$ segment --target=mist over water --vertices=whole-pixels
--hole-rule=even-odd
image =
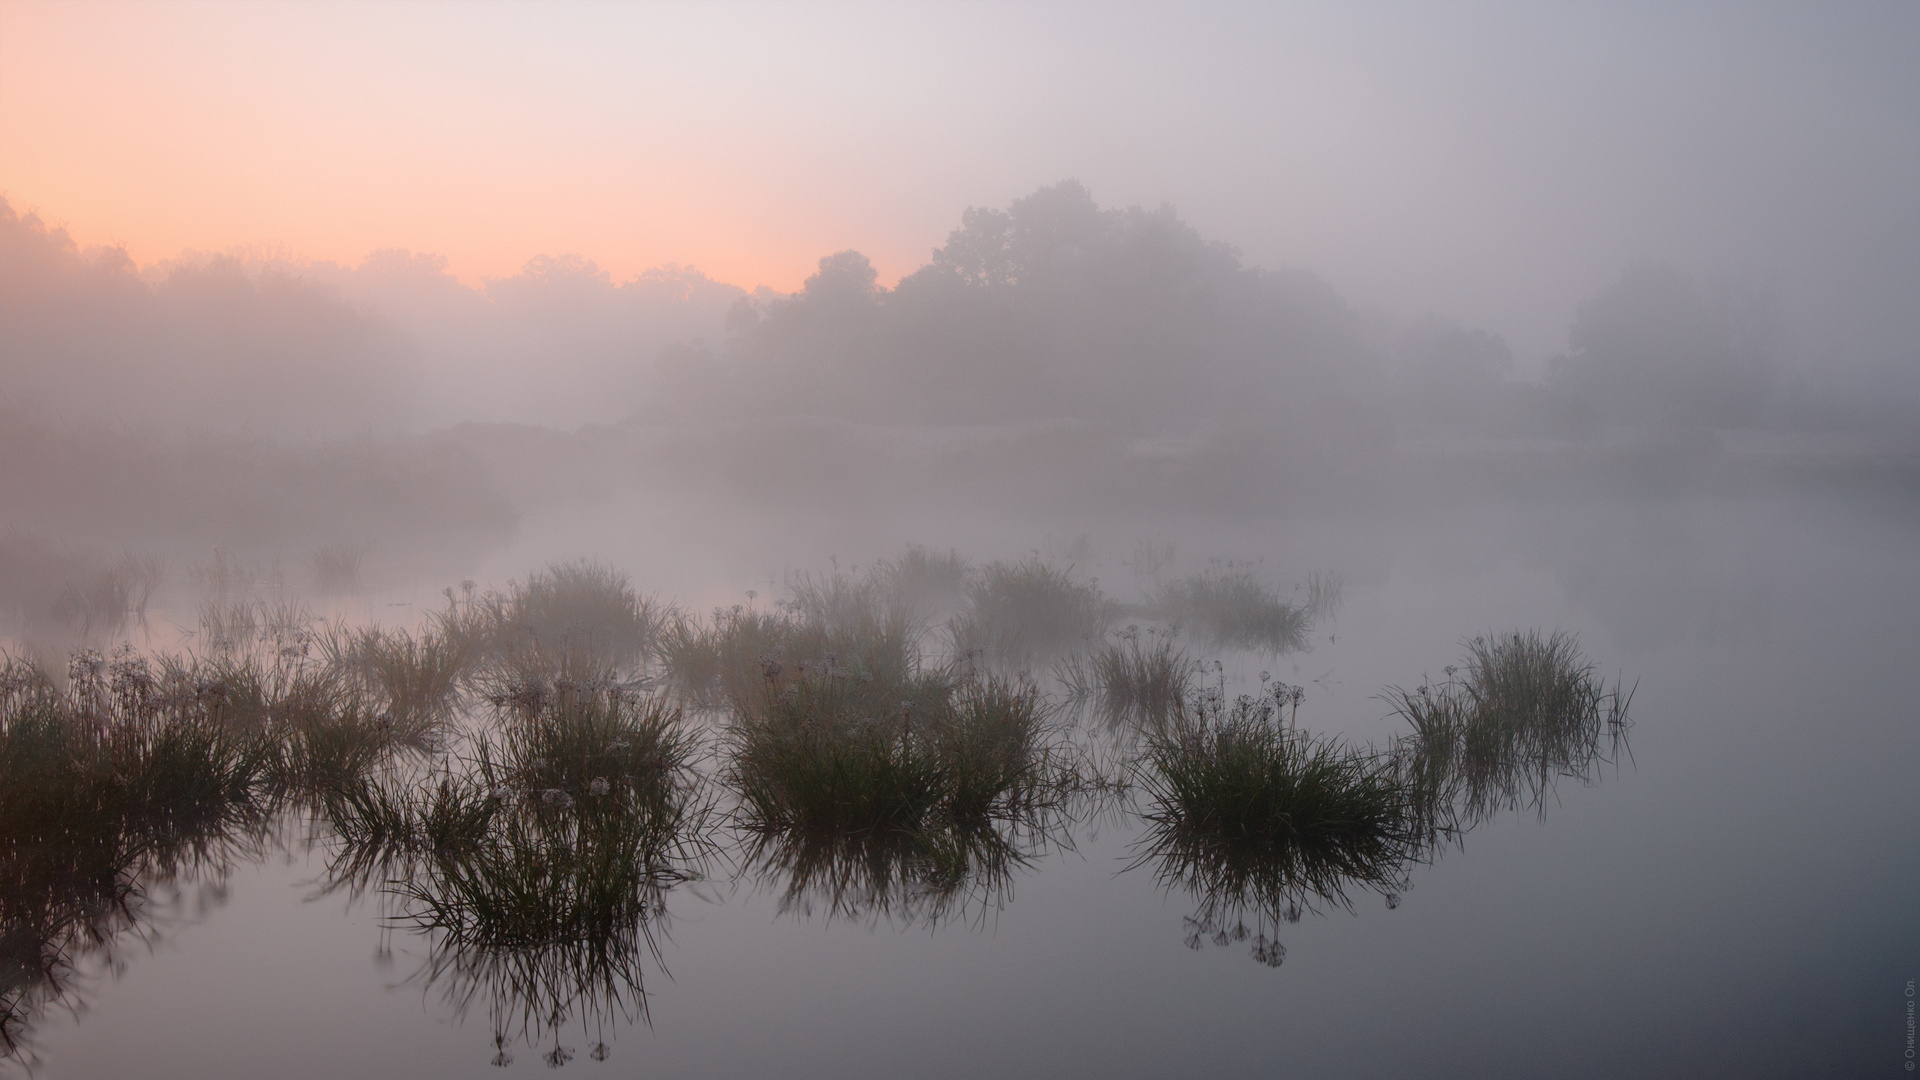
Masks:
[[[1907,1064],[1906,989],[1920,972],[1910,667],[1920,652],[1920,362],[1912,77],[1884,54],[1920,38],[1902,9],[1763,10],[1709,43],[1702,16],[1460,7],[1456,19],[1293,13],[1327,104],[1263,122],[1252,110],[1284,87],[1241,55],[1276,26],[1254,10],[1206,7],[1171,22],[1121,7],[1075,53],[1050,15],[1018,28],[1009,49],[1057,54],[1093,100],[1056,152],[1008,164],[950,123],[952,146],[985,180],[923,185],[947,199],[930,251],[906,258],[897,204],[871,199],[787,291],[608,248],[534,256],[506,276],[473,275],[459,256],[382,245],[353,260],[268,243],[136,258],[0,183],[0,860],[0,1075],[467,1075],[483,1066],[647,1069],[673,1075],[1879,1075]],[[1208,176],[1253,152],[1210,142],[1214,130],[1328,150],[1269,200],[1129,162],[1152,154]],[[1421,150],[1434,172],[1391,213],[1363,190],[1366,166]],[[1098,53],[1146,57],[1155,26],[1167,31],[1156,105],[1115,88]],[[1040,81],[1002,125],[1007,144],[1073,94]],[[1419,30],[1436,44],[1389,89],[1358,92]],[[1558,57],[1563,78],[1531,105],[1504,91]],[[1226,50],[1216,72],[1186,54],[1209,39]],[[1464,161],[1503,179],[1468,197]],[[1134,141],[1093,138],[1129,115]],[[1429,106],[1379,103],[1425,85]]]

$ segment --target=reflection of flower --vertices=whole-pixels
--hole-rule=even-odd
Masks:
[[[603,777],[597,777],[590,781],[588,788],[589,792],[594,795],[599,796],[608,794],[610,787],[609,781]]]
[[[557,788],[544,790],[541,796],[543,801],[546,805],[560,809],[570,809],[574,804],[574,798],[566,792]]]

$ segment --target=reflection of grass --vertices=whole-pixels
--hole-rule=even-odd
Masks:
[[[709,852],[710,803],[690,766],[698,747],[677,709],[661,698],[643,697],[611,679],[529,677],[499,687],[493,725],[478,737],[473,753],[421,787],[397,778],[366,782],[328,802],[341,843],[329,871],[335,883],[357,888],[383,878],[403,906],[402,921],[430,935],[433,951],[419,978],[441,987],[458,1014],[484,999],[504,1057],[508,1040],[555,1038],[574,1018],[597,1027],[645,1014],[641,964],[656,955],[654,937],[668,888],[694,874]]]
[[[484,999],[498,1042],[519,1038],[531,1043],[558,1034],[574,1020],[600,1028],[612,1021],[631,1022],[645,1013],[643,965],[658,960],[654,928],[664,916],[666,891],[688,873],[671,856],[685,849],[687,820],[644,812],[639,804],[616,797],[564,805],[535,797],[498,809],[480,841],[442,849],[398,886],[409,924],[432,936],[432,951],[420,979],[441,986],[457,1015]]]
[[[1501,809],[1529,805],[1542,812],[1558,778],[1591,779],[1597,766],[1617,761],[1631,723],[1627,711],[1632,694],[1605,687],[1570,635],[1557,632],[1546,637],[1531,631],[1496,637],[1478,637],[1469,642],[1465,671],[1448,668],[1446,682],[1406,691],[1390,687],[1385,697],[1414,730],[1398,746],[1398,756],[1431,828],[1446,830],[1470,825]]]
[[[1025,819],[1016,825],[1001,823],[948,824],[930,831],[842,834],[756,833],[744,861],[768,881],[783,881],[780,911],[809,916],[822,910],[827,917],[851,920],[886,919],[932,927],[973,909],[982,914],[1002,904],[1011,891],[1013,871],[1027,864],[1026,852],[1047,837],[1045,822]]]
[[[889,914],[936,923],[973,897],[985,901],[1001,893],[1028,842],[1045,833],[1070,776],[1045,745],[1041,701],[1033,685],[993,679],[953,682],[943,675],[921,675],[902,683],[876,684],[827,674],[769,688],[758,707],[737,719],[727,777],[742,799],[738,821],[755,839],[749,857],[766,875],[787,877],[785,907],[810,910],[817,901],[838,917]]]
[[[1406,827],[1406,794],[1388,758],[1286,728],[1272,700],[1242,697],[1228,707],[1215,695],[1182,709],[1164,729],[1149,734],[1144,786],[1154,804],[1148,813],[1152,849],[1166,877],[1204,886],[1207,893],[1249,895],[1270,909],[1312,905],[1319,899],[1347,906],[1349,886],[1358,885],[1387,892],[1412,852]]]
[[[129,657],[76,656],[70,689],[62,694],[38,668],[10,658],[0,661],[0,1054],[16,1058],[26,1053],[27,1024],[40,1009],[62,998],[76,961],[86,953],[108,948],[119,935],[138,926],[145,883],[224,863],[233,837],[249,834],[265,820],[270,747],[263,733],[228,723],[190,699],[164,698],[149,665]]]

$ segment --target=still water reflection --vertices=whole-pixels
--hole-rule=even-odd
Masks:
[[[255,679],[242,664],[116,679],[111,658],[63,683],[16,667],[9,677],[0,904],[8,1060],[55,1076],[121,1073],[140,1030],[157,1068],[197,1060],[181,1035],[138,1023],[138,1011],[164,1013],[167,988],[142,981],[143,970],[190,971],[228,926],[298,924],[337,951],[360,938],[404,959],[394,987],[428,1006],[424,1023],[387,1006],[380,1051],[415,1072],[586,1065],[610,1055],[689,1074],[712,1062],[757,1072],[812,1036],[852,1054],[844,1072],[873,1072],[907,1048],[883,1031],[858,1044],[841,1010],[884,1016],[900,1037],[945,1039],[953,1061],[1004,1072],[1012,1059],[1064,1066],[1017,1022],[1031,1013],[1114,1074],[1162,1072],[1181,1029],[1206,1032],[1219,1072],[1256,1074],[1278,1051],[1246,1033],[1281,1027],[1316,1071],[1380,1074],[1409,1051],[1349,1032],[1380,972],[1435,990],[1418,957],[1433,951],[1489,993],[1516,971],[1536,989],[1566,986],[1564,970],[1531,968],[1521,946],[1606,975],[1615,1002],[1669,957],[1739,957],[1704,912],[1756,934],[1776,893],[1734,890],[1754,820],[1770,822],[1769,851],[1827,874],[1799,887],[1886,938],[1891,893],[1839,860],[1859,843],[1902,851],[1862,808],[1888,788],[1885,761],[1856,752],[1875,717],[1891,716],[1886,657],[1913,627],[1891,608],[1854,605],[1880,632],[1843,648],[1827,591],[1860,593],[1845,577],[1771,573],[1797,601],[1797,651],[1741,654],[1699,640],[1682,656],[1620,647],[1621,634],[1549,603],[1540,623],[1495,620],[1535,608],[1536,578],[1497,578],[1519,596],[1448,614],[1489,580],[1442,590],[1445,573],[1354,585],[1336,646],[1320,641],[1307,668],[1269,657],[1226,658],[1245,684],[1116,723],[1100,715],[1034,743],[1059,767],[1040,818],[932,813],[901,829],[760,828],[739,813],[737,716],[684,713],[632,671],[514,668],[515,682],[471,686],[462,720],[419,751],[392,702],[369,692],[320,718],[314,681]],[[963,744],[923,695],[911,711],[845,716],[833,737],[886,737],[886,752],[919,769],[918,749]],[[319,894],[346,903],[327,929],[263,888],[315,844]],[[1230,816],[1204,783],[1242,755],[1288,782]],[[957,1017],[999,1017],[1006,1053],[967,1043],[913,1003],[929,996]],[[1274,666],[1309,688],[1301,711],[1264,705],[1254,673]],[[236,877],[245,901],[182,936],[196,888],[214,903]],[[1652,1022],[1628,1040],[1642,1065],[1688,1044]],[[202,974],[201,991],[239,1013],[270,977],[223,984]],[[1878,948],[1841,943],[1842,969],[1808,968],[1837,993]],[[767,1027],[766,1045],[717,1037],[729,1008]],[[1828,839],[1808,848],[1782,815],[1792,805]],[[1472,632],[1484,627],[1581,625],[1580,648],[1547,630]],[[1788,722],[1810,710],[1832,718],[1818,739]],[[365,1061],[350,1044],[328,1044],[314,1062]],[[298,1042],[299,1028],[258,1022],[261,1039]],[[854,686],[867,666],[847,649],[836,666]],[[1697,990],[1712,966],[1689,962],[1677,978]],[[1609,967],[1613,947],[1641,956],[1638,970]],[[1548,925],[1577,917],[1591,943]],[[1668,923],[1635,898],[1661,895]],[[1764,779],[1780,806],[1748,798]],[[1629,702],[1642,723],[1627,750]],[[978,992],[1004,986],[1004,1008]],[[180,947],[144,955],[169,935]]]

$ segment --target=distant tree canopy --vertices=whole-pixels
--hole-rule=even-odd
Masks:
[[[176,267],[149,285],[122,249],[83,251],[65,233],[0,201],[0,405],[27,406],[71,420],[107,422],[158,417],[192,426],[308,434],[398,421],[418,394],[412,371],[417,346],[390,323],[351,307],[335,292],[285,271],[253,275],[230,257]]]
[[[726,351],[738,376],[757,384],[748,395],[786,408],[878,423],[995,423],[1056,418],[1094,419],[1147,429],[1351,392],[1369,380],[1363,320],[1320,279],[1304,272],[1268,272],[1245,267],[1234,248],[1204,240],[1170,210],[1101,209],[1078,182],[1067,181],[1015,201],[1005,210],[971,208],[929,263],[886,291],[865,257],[852,250],[828,256],[798,294],[736,310]]]
[[[1608,421],[1640,425],[1668,422],[1738,426],[1759,422],[1777,383],[1777,334],[1766,299],[1749,291],[1728,289],[1717,296],[1704,292],[1690,275],[1668,266],[1643,262],[1628,269],[1619,279],[1582,305],[1569,331],[1569,351],[1554,364],[1552,385],[1589,402]]]

